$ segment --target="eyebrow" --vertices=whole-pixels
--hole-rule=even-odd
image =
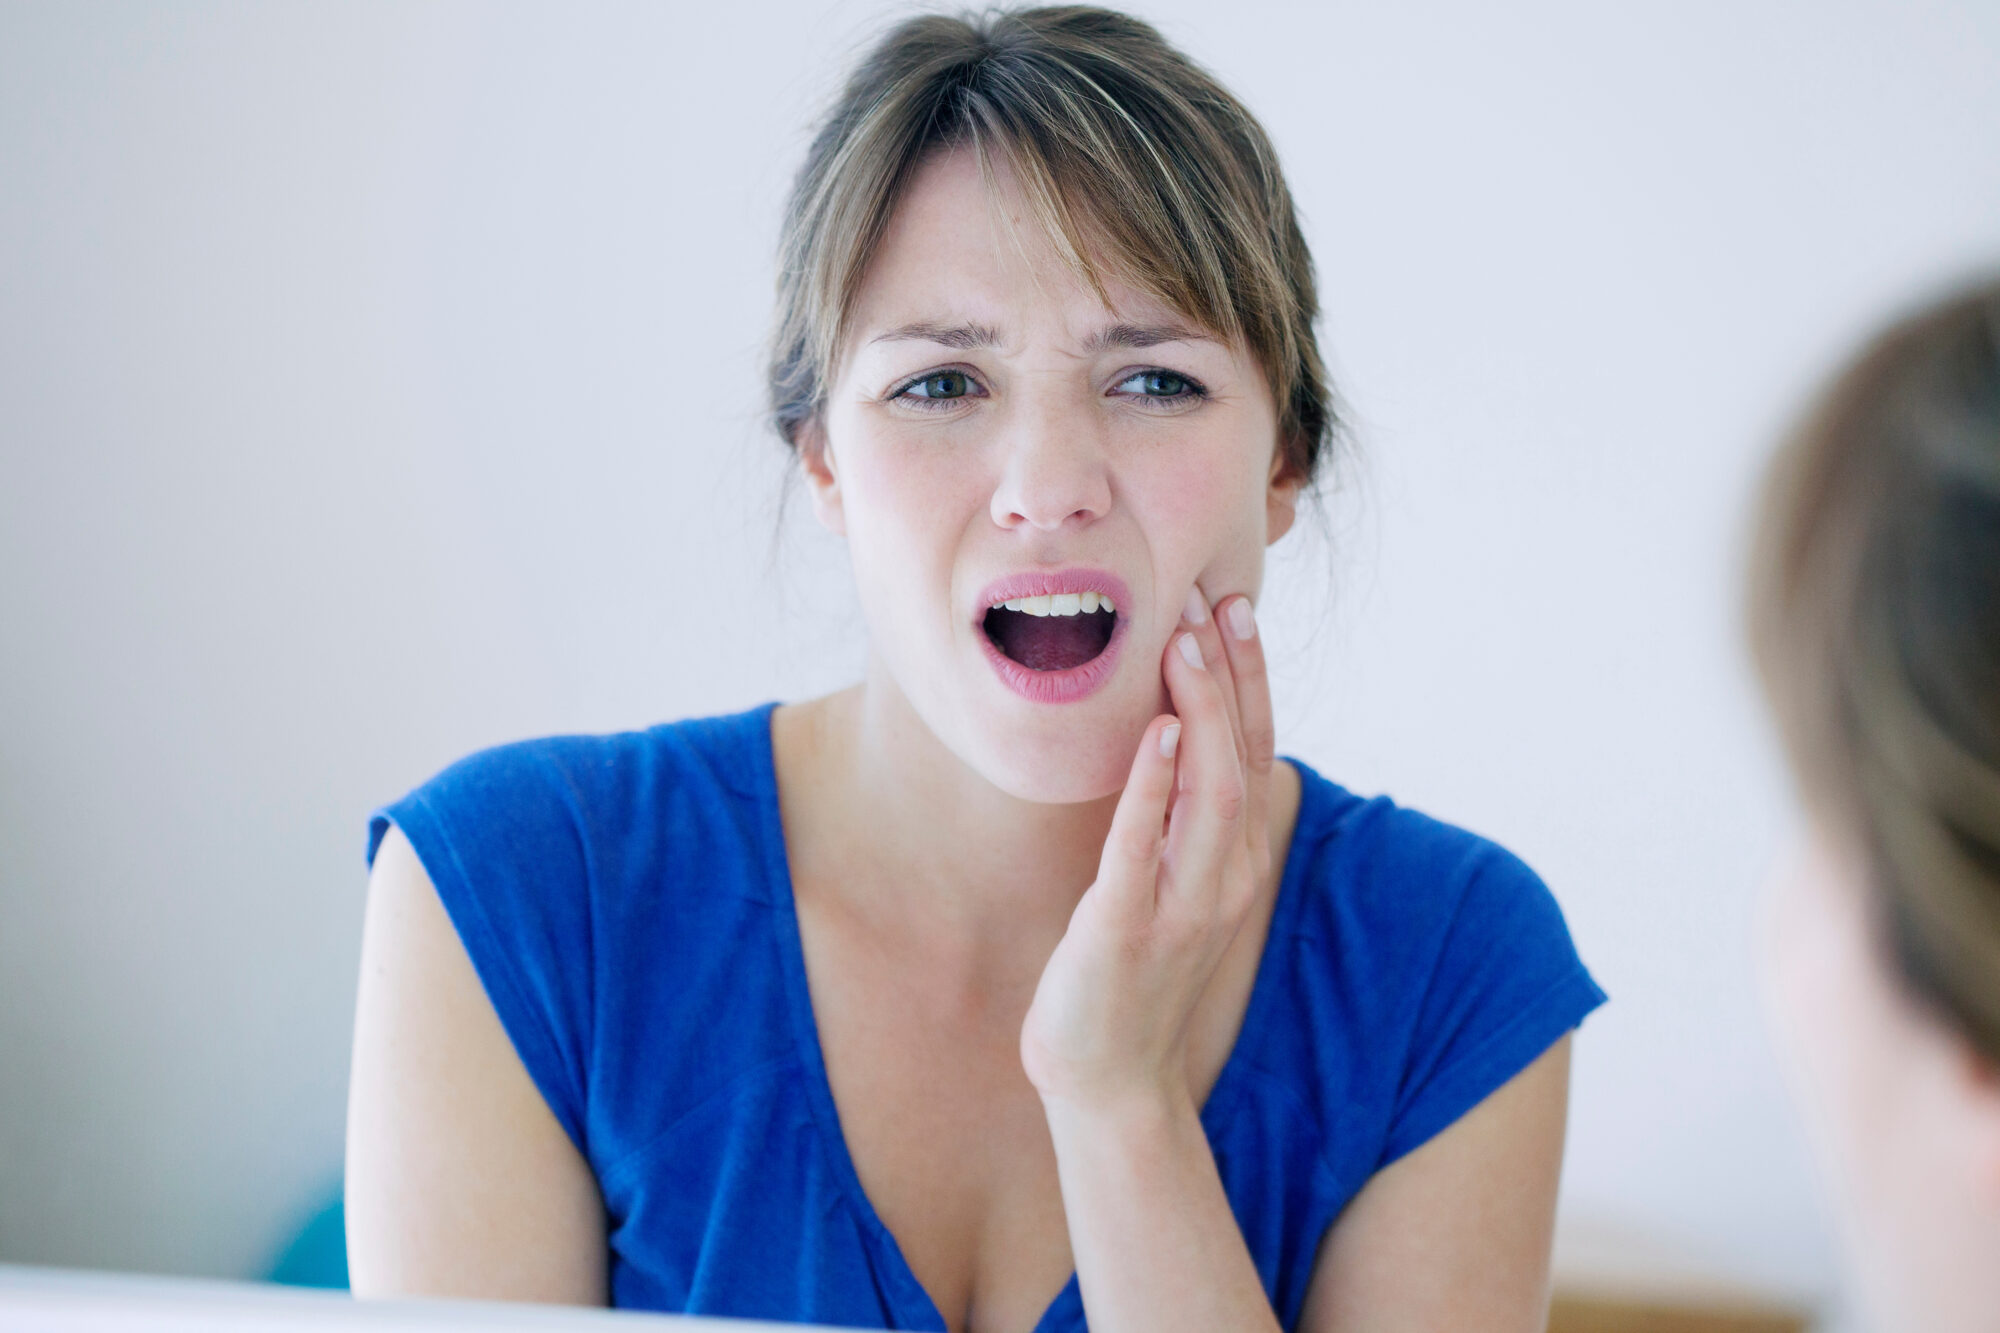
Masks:
[[[870,344],[894,341],[924,341],[961,350],[997,345],[1001,341],[998,331],[990,326],[973,323],[949,326],[930,321],[916,321],[884,332],[870,339]],[[1211,335],[1177,324],[1141,325],[1118,323],[1103,328],[1086,343],[1086,352],[1095,353],[1117,347],[1144,348],[1171,342],[1215,342]]]
[[[961,350],[994,345],[1000,341],[998,331],[988,326],[972,323],[956,326],[947,326],[929,321],[916,321],[885,332],[870,339],[870,344],[894,341],[926,341]]]
[[[1143,348],[1171,342],[1216,342],[1211,335],[1192,328],[1176,324],[1142,325],[1118,323],[1101,330],[1090,342],[1090,351],[1100,351],[1115,347]]]

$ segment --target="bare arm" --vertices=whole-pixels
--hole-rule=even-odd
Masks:
[[[377,852],[366,909],[347,1126],[346,1219],[351,1285],[359,1297],[430,1296],[598,1305],[607,1303],[607,1252],[603,1204],[594,1176],[536,1088],[508,1038],[427,873],[401,831],[392,828]]]
[[[1431,1141],[1377,1173],[1350,1203],[1322,1243],[1299,1325],[1301,1333],[1539,1333],[1546,1325],[1550,1252],[1566,1121],[1570,1038],[1565,1036],[1534,1062]]]
[[[1232,628],[1225,637],[1197,588],[1161,664],[1183,737],[1162,717],[1148,725],[1114,815],[1097,878],[1086,891],[1043,974],[1022,1032],[1023,1065],[1045,1104],[1083,1301],[1094,1329],[1276,1331],[1278,1323],[1230,1207],[1185,1079],[1188,1006],[1271,866],[1266,805],[1273,759],[1270,704],[1263,655],[1246,598],[1219,603]],[[1546,1320],[1549,1251],[1566,1119],[1569,1042],[1566,1037],[1422,1147],[1377,1173],[1350,1203],[1321,1245],[1300,1326],[1312,1333],[1535,1333]]]
[[[1063,1201],[1083,1301],[1092,1329],[1248,1333],[1280,1333],[1278,1323],[1223,1188],[1209,1144],[1191,1099],[1134,1104],[1125,1115],[1079,1114],[1058,1105],[1049,1106],[1049,1122],[1056,1148]]]
[[[1565,1038],[1429,1143],[1378,1173],[1351,1202],[1323,1241],[1298,1327],[1302,1333],[1539,1333],[1547,1319],[1549,1255],[1566,1117],[1569,1038]],[[1274,1330],[1279,1327],[1224,1193],[1199,1122],[1190,1105],[1169,1111],[1143,1105],[1119,1120],[1051,1111],[1066,1211],[1091,1324],[1108,1328]]]

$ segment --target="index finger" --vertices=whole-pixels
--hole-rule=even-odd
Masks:
[[[1237,716],[1244,749],[1252,837],[1260,842],[1268,836],[1265,821],[1271,772],[1275,761],[1275,728],[1263,643],[1248,595],[1239,595],[1218,608],[1218,619],[1235,686]]]
[[[1170,642],[1163,665],[1175,712],[1186,725],[1178,755],[1176,793],[1168,818],[1159,893],[1160,906],[1212,910],[1225,886],[1225,871],[1233,850],[1242,849],[1240,823],[1248,816],[1247,782],[1227,708],[1223,683],[1194,634],[1183,629]]]
[[[1238,692],[1233,676],[1234,669],[1226,653],[1223,641],[1226,631],[1216,617],[1220,610],[1220,601],[1212,609],[1198,582],[1190,590],[1183,612],[1183,622],[1201,645],[1203,657],[1217,677],[1228,718],[1232,745],[1237,754],[1238,766],[1248,782],[1250,774],[1247,754],[1243,742],[1238,711]]]

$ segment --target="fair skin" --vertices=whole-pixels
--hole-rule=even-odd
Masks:
[[[1250,613],[1266,547],[1291,525],[1298,486],[1281,464],[1269,381],[1246,351],[1114,280],[1108,305],[1064,267],[1023,214],[1004,172],[990,191],[968,153],[931,161],[908,189],[865,279],[823,414],[800,442],[816,514],[846,541],[871,642],[861,685],[773,715],[773,747],[810,987],[842,1127],[867,1195],[951,1329],[1024,1333],[1076,1270],[1093,1330],[1276,1328],[1197,1117],[1234,1043],[1257,970],[1300,796],[1297,770],[1276,762],[1261,638]],[[371,884],[349,1129],[349,1261],[356,1292],[485,1295],[599,1304],[605,1299],[604,1227],[589,1171],[533,1091],[413,853],[392,835]],[[1568,1087],[1566,1039],[1443,1133],[1371,1179],[1323,1241],[1300,1326],[1310,1330],[1539,1330]],[[1001,574],[1069,566],[1111,570],[1125,582],[1123,649],[1113,676],[1086,698],[1056,705],[1009,691],[985,661],[978,591]]]
[[[1985,1333],[2000,1305],[2000,1162],[2000,1070],[1899,982],[1871,913],[1865,858],[1852,840],[1821,820],[1776,880],[1768,900],[1763,959],[1767,994],[1796,1095],[1837,1199],[1852,1273],[1873,1327],[1885,1333]]]

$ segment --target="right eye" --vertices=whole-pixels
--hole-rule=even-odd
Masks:
[[[921,407],[941,407],[959,399],[979,395],[978,387],[969,375],[960,370],[940,370],[929,372],[903,385],[893,397],[899,400],[909,400]]]

